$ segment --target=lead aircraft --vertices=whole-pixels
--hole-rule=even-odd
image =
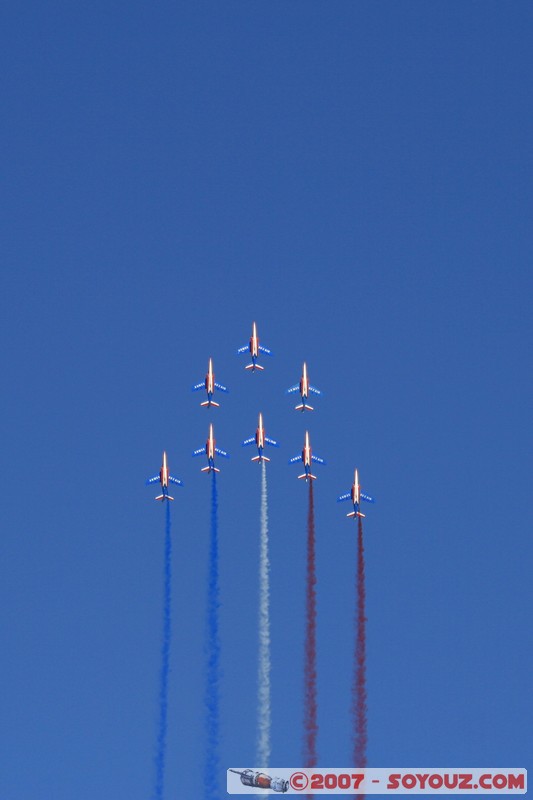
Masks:
[[[259,339],[257,333],[257,327],[255,322],[253,322],[252,335],[248,344],[238,349],[237,353],[240,354],[249,350],[252,360],[250,364],[246,365],[245,369],[254,371],[257,370],[264,370],[264,367],[258,363],[259,354],[262,353],[272,356],[272,352],[267,348],[259,344]]]

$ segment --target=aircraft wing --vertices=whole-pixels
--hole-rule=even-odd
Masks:
[[[300,455],[298,455],[294,457],[289,459],[288,463],[291,464],[295,463],[302,460],[302,456]]]
[[[192,387],[192,391],[196,391],[205,388],[205,383],[203,380],[202,382],[197,384]]]
[[[265,442],[272,446],[279,447],[279,444],[274,440],[266,436],[265,437]]]
[[[259,345],[258,350],[268,355],[272,356],[272,354],[271,350],[268,349],[261,345]]]
[[[192,455],[195,456],[196,456],[207,453],[206,452],[205,445],[204,447],[198,449],[194,451],[193,451]]]
[[[241,446],[246,446],[255,442],[255,437],[253,436],[243,441]]]
[[[229,390],[224,386],[216,382],[214,383],[215,387],[221,391],[228,393]]]
[[[375,499],[361,492],[360,493],[360,498],[364,500],[371,503],[375,503]]]
[[[179,479],[176,478],[171,475],[169,475],[169,481],[180,486],[183,486],[183,482]]]
[[[239,354],[245,352],[249,350],[249,345],[245,345],[237,350],[238,355]]]
[[[154,483],[160,481],[160,477],[159,474],[146,480],[145,485],[153,484]]]
[[[313,462],[319,463],[325,465],[326,463],[326,461],[320,457],[313,454],[312,454],[311,458]]]
[[[297,384],[293,386],[286,390],[286,394],[294,393],[295,392],[299,391],[299,384]]]
[[[351,498],[351,493],[349,492],[347,493],[342,495],[337,498],[337,502],[339,502],[347,500]]]
[[[313,386],[309,385],[309,391],[317,395],[321,395],[323,393],[319,389]]]
[[[229,454],[226,452],[216,447],[215,446],[215,451],[217,454],[226,458],[229,458]]]

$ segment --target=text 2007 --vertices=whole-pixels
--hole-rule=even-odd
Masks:
[[[313,774],[310,780],[311,788],[316,790],[341,789],[350,789],[348,788],[358,789],[364,779],[364,774],[351,774],[345,773],[339,774],[330,773],[326,774]]]

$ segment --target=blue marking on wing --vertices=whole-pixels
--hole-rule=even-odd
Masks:
[[[246,446],[255,442],[255,437],[250,437],[250,438],[243,441],[241,446]]]
[[[313,454],[311,458],[313,462],[319,463],[325,465],[326,465],[326,461],[320,457]]]
[[[261,345],[259,345],[258,350],[270,356],[272,356],[273,355],[271,350]]]
[[[245,345],[237,350],[237,354],[243,353],[249,350],[249,345]]]
[[[265,437],[265,442],[272,446],[279,447],[279,444],[274,440],[266,436]]]
[[[360,495],[361,499],[365,500],[366,502],[375,503],[375,499],[361,492],[360,491]]]
[[[296,384],[298,385],[293,386],[286,390],[286,394],[290,394],[299,391],[299,384]]]
[[[160,477],[159,474],[146,480],[145,485],[147,485],[160,481]]]
[[[229,391],[226,387],[216,382],[214,383],[215,387],[221,391],[228,393]]]
[[[184,485],[182,481],[170,475],[169,476],[169,481],[177,485],[182,486]]]
[[[291,464],[295,463],[301,460],[303,460],[302,459],[301,455],[299,455],[289,459],[288,463]]]
[[[228,453],[220,449],[215,447],[215,451],[217,454],[226,458],[228,458],[230,457]]]
[[[192,456],[196,456],[207,453],[205,447],[203,447],[193,451]]]
[[[319,389],[313,386],[309,385],[309,391],[310,391],[317,395],[321,395],[323,393]]]
[[[192,391],[196,391],[205,388],[205,382],[202,382],[197,384],[192,387]]]
[[[347,500],[351,498],[351,493],[347,493],[343,495],[342,495],[337,498],[337,502],[339,502]]]

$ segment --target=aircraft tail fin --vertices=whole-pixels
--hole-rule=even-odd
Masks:
[[[208,407],[212,406],[216,407],[220,407],[219,403],[213,400],[209,400],[199,403],[203,407]]]
[[[358,511],[353,511],[345,515],[349,518],[355,517],[357,516],[363,518],[366,516],[366,515]]]
[[[161,494],[154,499],[163,501],[166,499],[170,501],[175,499],[171,496],[167,494]]]
[[[308,478],[312,480],[315,480],[317,476],[316,476],[309,472],[308,474],[304,473],[298,476],[298,479],[303,479],[307,480]]]
[[[311,411],[315,409],[310,405],[306,403],[302,403],[300,404],[295,406],[295,410],[301,410],[302,412],[306,410],[310,410]]]
[[[267,462],[270,462],[271,459],[270,458],[265,456],[266,455],[260,455],[262,456],[257,455],[257,456],[251,458],[251,461],[256,462],[262,461],[263,460]]]

